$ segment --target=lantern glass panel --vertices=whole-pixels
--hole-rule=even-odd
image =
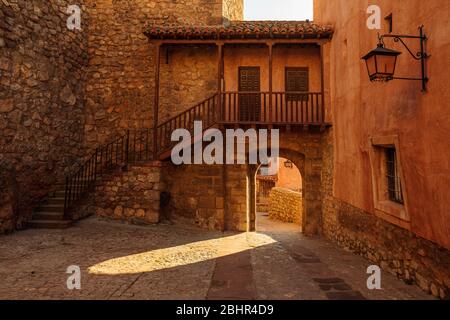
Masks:
[[[369,57],[366,61],[368,72],[370,77],[376,74],[377,73],[376,60],[376,56]]]
[[[395,70],[396,56],[378,55],[376,56],[377,64],[377,72],[381,74],[391,76],[393,75]]]

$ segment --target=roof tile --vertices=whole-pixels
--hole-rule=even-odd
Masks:
[[[149,39],[244,39],[254,39],[258,38],[262,39],[279,38],[297,38],[301,39],[306,38],[329,38],[333,32],[332,28],[328,26],[323,26],[307,21],[234,21],[223,25],[207,26],[187,26],[173,25],[165,26],[148,24],[145,29],[145,33]]]

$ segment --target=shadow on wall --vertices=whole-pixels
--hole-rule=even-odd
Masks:
[[[6,168],[0,166],[0,233],[7,233],[13,231],[17,225],[21,226],[22,222],[17,220],[21,218],[17,215],[18,209],[20,192],[18,192],[18,184],[16,174],[14,169],[7,170]]]

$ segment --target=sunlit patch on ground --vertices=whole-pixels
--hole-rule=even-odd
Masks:
[[[341,278],[354,290],[360,292],[369,299],[429,299],[430,297],[415,286],[407,285],[385,272],[382,277],[383,290],[368,290],[366,269],[370,262],[349,252],[338,249],[334,245],[319,239],[309,239],[302,236],[297,225],[278,222],[260,214],[257,218],[258,232],[238,234],[208,231],[181,223],[143,227],[124,224],[92,217],[81,221],[74,227],[62,231],[33,229],[0,237],[0,299],[67,299],[200,300],[205,299],[211,294],[222,297],[236,297],[236,288],[242,287],[258,299],[327,299],[326,292],[322,290],[314,279]],[[81,290],[68,290],[67,278],[73,275],[66,273],[67,266],[78,265],[81,270]],[[317,263],[305,263],[302,258],[306,253],[317,257]]]
[[[149,272],[197,263],[237,253],[258,247],[271,244],[277,242],[270,237],[266,235],[255,233],[243,233],[241,234],[214,239],[190,243],[178,246],[153,250],[141,253],[110,259],[94,265],[88,268],[89,273],[99,275],[108,275],[131,274]]]

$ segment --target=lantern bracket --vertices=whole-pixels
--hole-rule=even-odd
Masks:
[[[428,39],[424,33],[423,25],[419,27],[419,36],[409,35],[405,35],[385,34],[379,36],[379,41],[382,46],[384,46],[384,38],[393,38],[395,42],[400,42],[407,50],[410,55],[416,60],[421,62],[421,72],[422,76],[420,78],[400,77],[393,77],[393,79],[402,80],[414,80],[422,82],[422,91],[426,91],[427,88],[426,85],[429,79],[426,74],[425,60],[430,57],[426,52],[425,43]],[[420,51],[415,54],[412,51],[408,46],[403,39],[418,39],[420,42]]]

